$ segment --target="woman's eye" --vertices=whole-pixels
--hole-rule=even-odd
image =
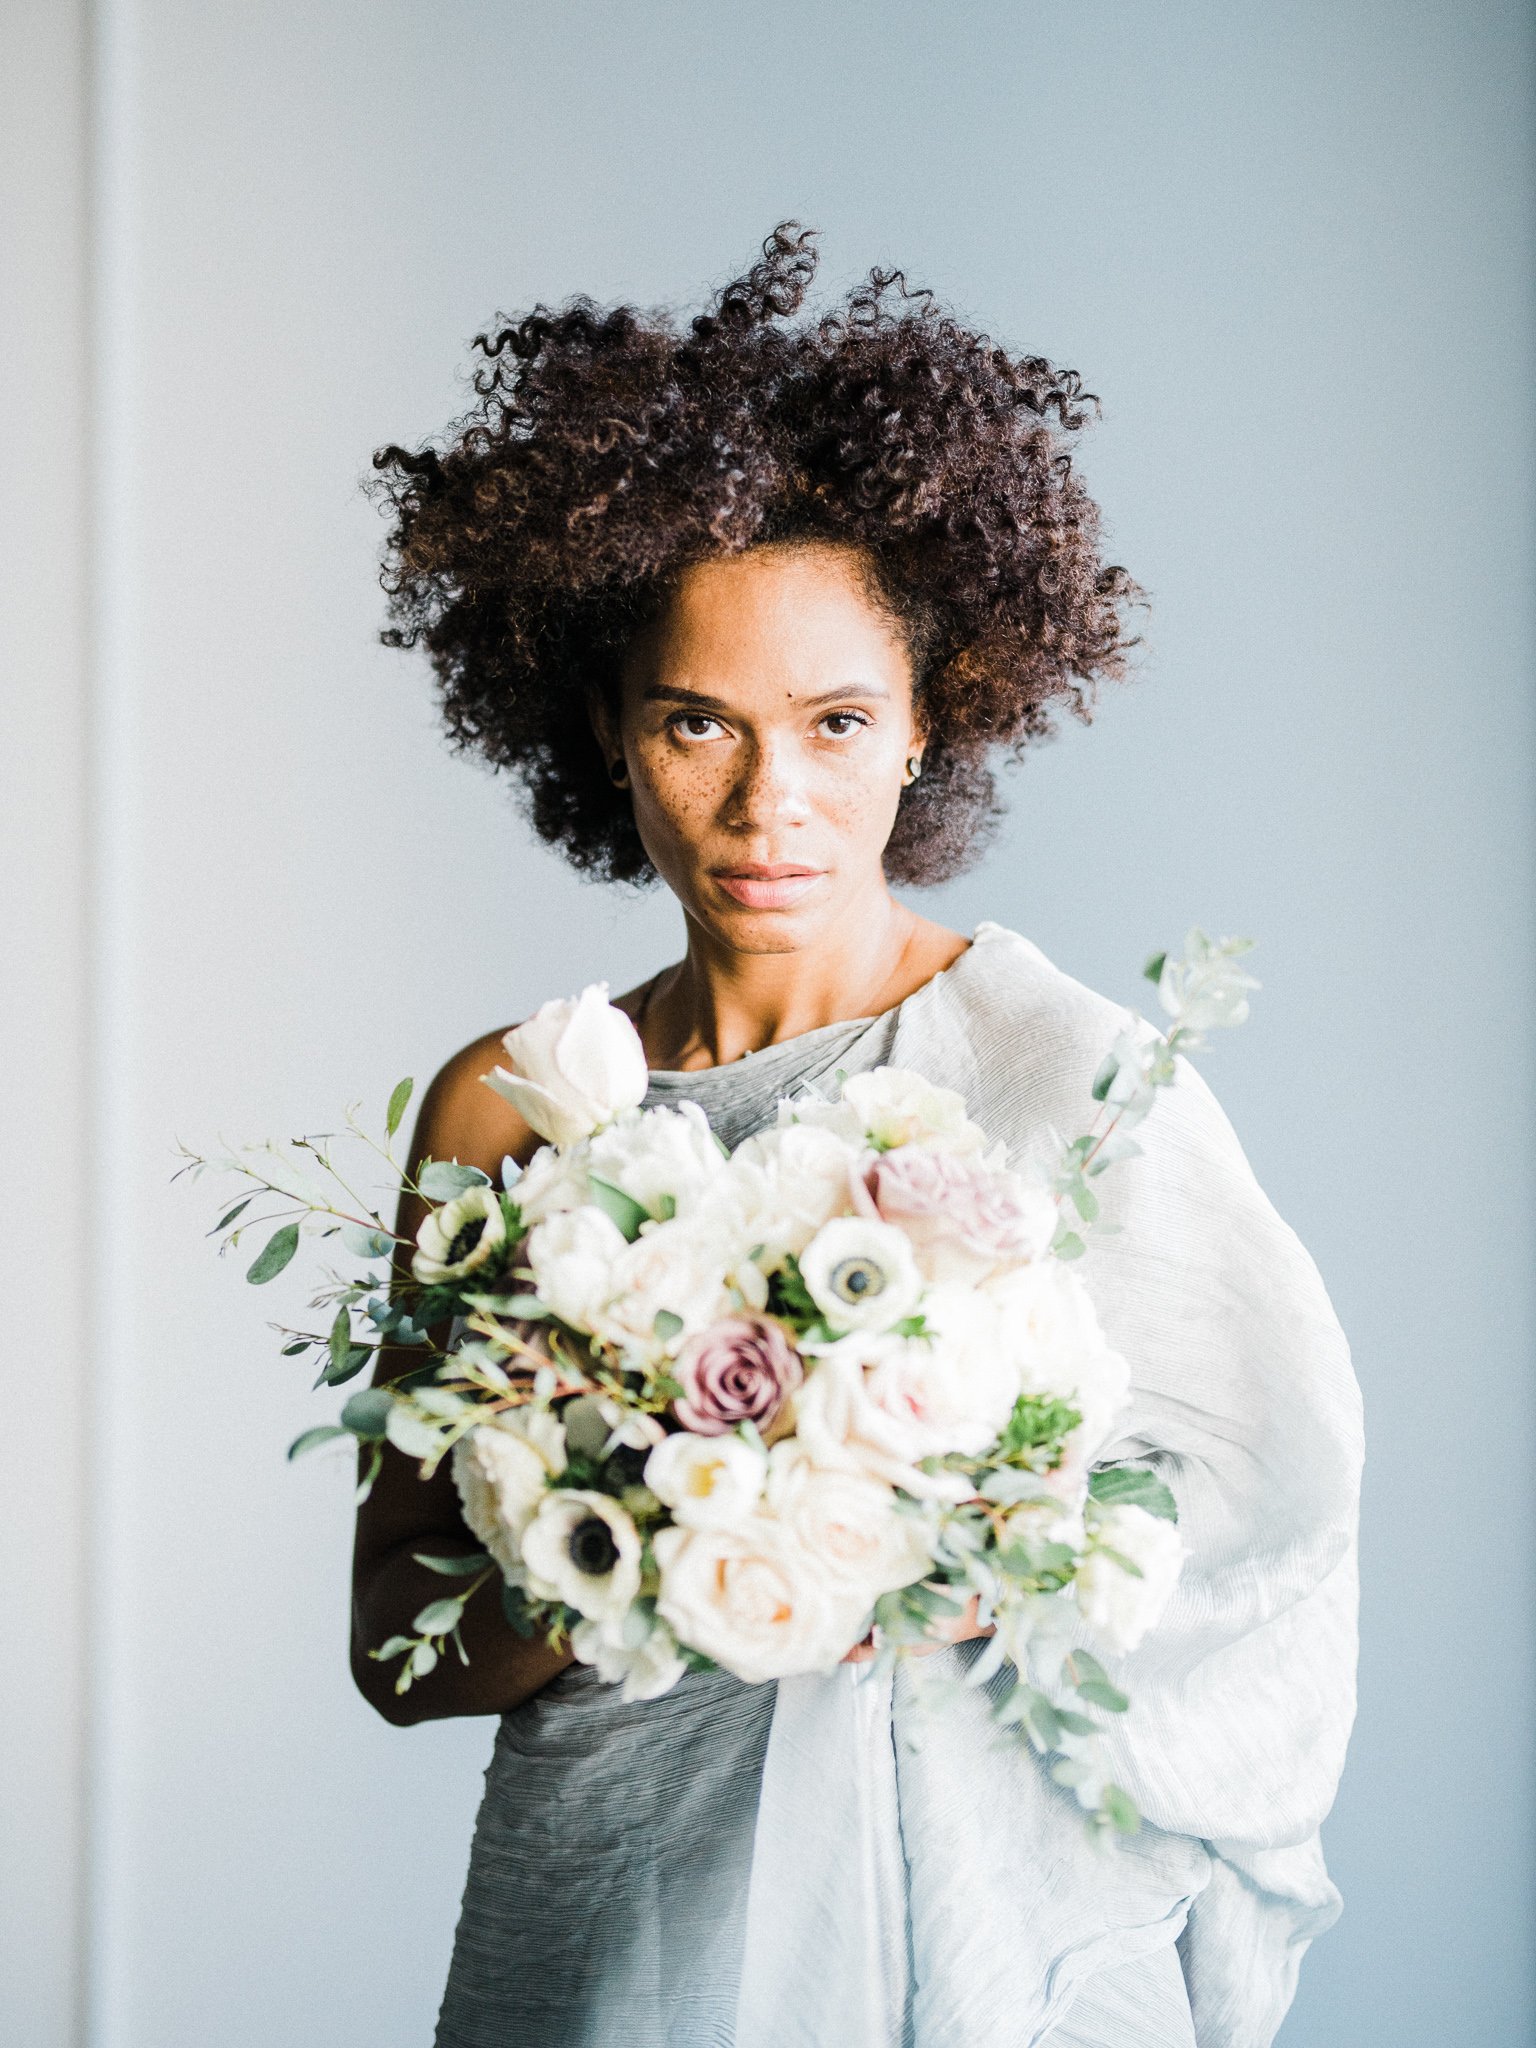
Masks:
[[[704,738],[710,735],[706,732],[702,732],[697,728],[714,726],[719,723],[712,715],[701,713],[683,713],[677,715],[671,722],[673,730],[681,732],[688,738]]]
[[[822,724],[835,728],[832,736],[838,738],[845,737],[869,723],[868,719],[859,714],[849,711],[839,711],[827,715]]]

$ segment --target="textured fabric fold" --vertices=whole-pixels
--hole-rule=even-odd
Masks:
[[[931,1688],[907,1668],[881,1687],[843,1671],[754,1689],[715,1676],[639,1709],[577,1678],[582,1725],[553,1749],[539,1746],[562,1710],[544,1694],[504,1720],[476,1838],[438,2048],[524,2042],[550,2048],[666,2043],[668,2048],[1038,2048],[1268,2048],[1290,2002],[1302,1953],[1340,1910],[1319,1843],[1353,1718],[1361,1406],[1346,1344],[1313,1261],[1259,1188],[1229,1122],[1200,1074],[1185,1063],[1136,1134],[1144,1150],[1101,1181],[1104,1222],[1079,1270],[1132,1374],[1133,1405],[1109,1457],[1145,1460],[1174,1488],[1190,1560],[1163,1623],[1115,1672],[1134,1704],[1109,1737],[1113,1770],[1147,1819],[1134,1841],[1096,1846],[1076,1805],[990,1717],[985,1689]],[[729,1146],[770,1118],[777,1095],[888,1061],[960,1090],[972,1115],[1015,1156],[1091,1121],[1090,1080],[1128,1012],[1060,971],[1025,937],[988,921],[956,963],[883,1017],[826,1027],[728,1067],[653,1076],[647,1102],[697,1100]],[[924,1660],[936,1678],[963,1670],[969,1645]]]

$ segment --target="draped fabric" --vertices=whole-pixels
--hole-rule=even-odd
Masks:
[[[990,1689],[945,1685],[979,1649],[966,1643],[880,1678],[865,1666],[750,1688],[722,1674],[692,1674],[662,1700],[629,1705],[578,1666],[501,1721],[478,1822],[437,2045],[441,2048],[1053,2048],[1267,2048],[1290,2004],[1303,1951],[1341,1907],[1318,1844],[1353,1722],[1360,1405],[1347,1346],[1313,1261],[1259,1188],[1228,1121],[1201,1075],[1181,1059],[1177,1080],[1135,1132],[1145,1151],[1100,1180],[1105,1224],[1079,1267],[1109,1338],[1132,1365],[1133,1401],[1119,1439],[1101,1455],[1149,1462],[1176,1492],[1189,1559],[1167,1614],[1139,1650],[1111,1665],[1134,1702],[1108,1736],[1113,1771],[1145,1816],[1136,1838],[1095,1843],[1076,1804],[990,1716]],[[956,962],[889,1013],[814,1030],[724,1068],[652,1075],[648,1104],[696,1099],[728,1146],[772,1118],[777,1096],[884,1062],[917,1069],[964,1094],[970,1114],[1017,1157],[1048,1136],[1087,1128],[1092,1074],[1127,1013],[1056,968],[1030,940],[988,921]]]

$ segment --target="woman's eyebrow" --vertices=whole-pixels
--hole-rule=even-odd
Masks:
[[[693,708],[730,715],[732,707],[724,701],[705,693],[666,683],[655,682],[646,685],[642,691],[642,702],[668,702],[687,705]],[[890,692],[881,685],[873,683],[850,683],[800,700],[802,708],[813,708],[820,704],[854,697],[873,700],[888,700]]]

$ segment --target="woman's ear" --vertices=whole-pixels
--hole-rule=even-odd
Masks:
[[[616,721],[605,697],[600,692],[592,691],[587,694],[585,706],[588,721],[605,762],[611,762],[620,749]]]

